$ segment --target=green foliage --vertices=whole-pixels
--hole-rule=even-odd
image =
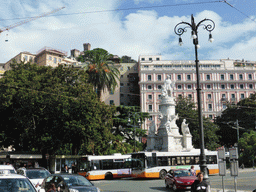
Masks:
[[[256,156],[256,132],[254,131],[250,131],[250,133],[244,133],[242,136],[242,138],[240,138],[238,143],[240,151],[240,162],[242,162],[246,165],[248,166],[252,166],[253,164],[253,162]]]
[[[237,105],[228,105],[227,109],[224,110],[220,116],[216,118],[216,122],[220,128],[220,132],[219,130],[218,133],[221,137],[221,141],[222,145],[229,147],[235,143],[237,143],[237,130],[236,130],[231,127],[236,127],[235,123],[238,119],[239,127],[243,127],[245,129],[239,129],[239,136],[240,138],[242,134],[251,130],[254,130],[255,126],[256,118],[256,93],[252,95],[248,98],[244,99],[237,103]]]
[[[177,123],[178,127],[182,127],[181,126],[183,119],[186,119],[189,126],[190,131],[193,137],[192,139],[193,141],[193,146],[196,148],[200,148],[200,131],[199,127],[198,110],[195,109],[196,105],[192,101],[191,99],[179,97],[177,100],[176,105],[176,112],[179,116],[179,120],[177,120]],[[205,148],[209,150],[216,150],[216,148],[220,146],[219,143],[219,137],[216,133],[219,129],[219,127],[212,122],[210,120],[203,117],[204,138],[205,144]]]
[[[98,99],[99,98],[101,98],[101,95],[105,88],[107,88],[109,92],[110,91],[114,92],[116,87],[118,86],[119,78],[120,73],[118,69],[110,59],[114,56],[110,54],[106,50],[99,48],[97,48],[92,50],[86,51],[85,50],[84,55],[79,56],[78,60],[84,62],[84,66],[87,73],[88,73],[89,77],[88,81],[93,85],[95,90],[97,90]]]
[[[136,106],[118,106],[117,108],[116,106],[116,111],[113,117],[113,125],[114,127],[112,132],[113,134],[116,138],[113,147],[113,151],[116,153],[124,153],[124,154],[133,152],[134,150],[134,130],[135,128],[136,138],[140,138],[145,136],[146,132],[139,127],[139,123],[138,122],[140,118],[141,124],[146,120],[144,119],[149,117],[149,114],[147,113],[140,112],[140,107]],[[145,146],[141,143],[136,140],[136,151],[139,151],[144,150]],[[128,122],[129,117],[130,118],[130,122]]]
[[[59,66],[56,68],[41,66],[34,64],[14,63],[11,70],[5,72],[4,76],[0,81],[0,112],[2,117],[6,117],[1,122],[1,135],[2,137],[1,144],[6,146],[13,145],[18,150],[28,151],[33,149],[39,151],[43,151],[47,150],[51,154],[62,153],[79,154],[77,153],[90,154],[104,154],[108,152],[111,146],[109,144],[112,136],[110,131],[112,126],[112,117],[113,109],[98,100],[97,96],[93,90],[93,87],[88,82],[88,76],[85,71],[76,69],[71,67]]]

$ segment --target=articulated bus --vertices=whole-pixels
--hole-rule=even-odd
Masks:
[[[127,155],[115,154],[113,155],[106,155],[98,156],[90,155],[82,156],[79,163],[79,169],[78,174],[84,176],[89,180],[115,179],[116,178],[130,177],[131,175],[131,166],[132,162],[131,159],[131,155]]]
[[[163,179],[168,171],[171,169],[189,169],[193,164],[197,173],[200,171],[199,163],[200,153],[200,149],[195,149],[189,152],[138,152],[132,154],[132,177],[139,178],[159,178]],[[208,174],[215,174],[219,173],[217,153],[217,151],[211,151],[205,150],[207,168]]]

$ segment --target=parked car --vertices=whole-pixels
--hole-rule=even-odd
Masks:
[[[197,176],[192,176],[189,170],[185,169],[172,169],[170,170],[169,170],[165,177],[165,184],[166,188],[170,188],[169,187],[173,189],[173,191],[182,190],[190,190],[191,188],[191,186],[197,178],[195,177]]]
[[[7,172],[14,174],[12,173],[16,173],[16,172],[15,168],[11,165],[0,165],[0,171],[5,171],[3,170],[9,171]]]
[[[41,186],[43,181],[46,177],[50,175],[50,173],[47,169],[43,168],[29,168],[21,167],[23,168],[19,168],[17,171],[18,174],[23,175],[29,178],[30,180],[33,184],[37,188]]]
[[[40,190],[38,191],[43,192],[45,192],[49,190],[53,184],[55,184],[54,185],[58,191],[65,192],[88,192],[86,191],[95,192],[100,192],[100,189],[96,187],[88,180],[84,177],[80,175],[76,174],[70,174],[64,173],[62,174],[53,174],[44,179],[43,183]]]
[[[23,191],[32,192],[37,192],[35,188],[28,178],[24,176],[16,174],[12,174],[7,171],[1,171],[0,174],[0,191],[17,192],[25,192]]]

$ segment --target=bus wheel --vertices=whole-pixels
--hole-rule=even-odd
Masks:
[[[109,172],[105,174],[105,179],[108,180],[112,180],[113,178],[113,177],[112,173]]]
[[[159,174],[160,179],[164,179],[167,173],[167,171],[165,170],[161,170]]]

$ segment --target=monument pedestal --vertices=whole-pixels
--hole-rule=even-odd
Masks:
[[[185,149],[189,150],[193,149],[192,142],[192,135],[183,135],[183,145]]]

